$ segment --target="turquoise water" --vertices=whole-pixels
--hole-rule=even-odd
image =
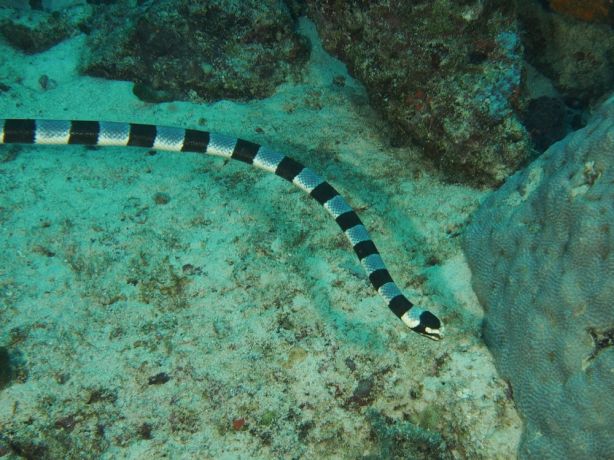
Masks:
[[[75,28],[48,48],[34,52],[19,50],[6,34],[0,42],[0,117],[123,121],[193,128],[239,137],[273,148],[311,167],[333,184],[361,216],[396,282],[409,298],[440,316],[446,325],[446,339],[440,342],[427,341],[398,322],[372,287],[351,247],[331,217],[313,200],[278,177],[237,162],[195,154],[124,148],[87,148],[79,146],[0,146],[0,417],[0,458],[260,459],[515,458],[522,427],[507,383],[500,379],[481,335],[482,310],[471,288],[470,273],[457,237],[481,202],[493,191],[451,182],[415,142],[391,147],[391,128],[374,109],[365,87],[349,73],[345,65],[324,51],[314,23],[302,16],[295,24],[300,38],[281,51],[291,64],[274,71],[264,61],[234,60],[220,84],[220,67],[202,63],[187,50],[163,73],[170,85],[126,73],[123,80],[83,74],[88,38],[104,30],[86,2],[16,2],[0,2],[1,18],[27,24],[58,20],[59,11]],[[478,92],[475,99],[489,105],[494,120],[510,116],[510,100],[522,77],[513,67]],[[253,24],[220,23],[219,28],[244,27],[274,48],[283,34],[254,19]],[[169,27],[165,40],[150,41],[151,55],[165,56],[182,45]],[[518,35],[505,31],[496,40],[513,60]],[[240,98],[237,74],[256,68],[258,76]],[[113,45],[123,29],[120,21],[101,36]],[[153,30],[144,13],[137,38],[145,40]],[[123,8],[144,11],[156,2],[126,2]],[[422,108],[429,98],[416,92],[414,103]],[[207,85],[215,82],[227,91],[226,98]],[[192,72],[205,79],[189,89]],[[192,12],[191,21],[207,21]]]

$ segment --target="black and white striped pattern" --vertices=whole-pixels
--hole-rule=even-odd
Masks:
[[[258,144],[224,135],[196,130],[141,124],[95,121],[73,121],[18,119],[0,120],[0,143],[45,144],[79,144],[97,146],[133,146],[180,152],[196,152],[238,160],[275,174],[291,182],[320,203],[335,220],[351,244],[375,289],[383,298],[392,312],[414,331],[435,340],[442,338],[442,325],[435,315],[412,304],[400,291],[392,279],[376,247],[357,214],[331,185],[310,169],[290,158]]]

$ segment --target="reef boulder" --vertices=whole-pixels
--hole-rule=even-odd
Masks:
[[[309,56],[310,49],[307,39],[295,32],[296,18],[284,4],[273,0],[236,2],[228,0],[212,2],[194,2],[186,0],[163,0],[132,7],[123,4],[98,6],[89,24],[88,50],[81,70],[88,75],[135,82],[135,94],[145,101],[154,102],[173,100],[210,101],[221,99],[246,100],[270,96],[278,85],[293,76],[298,76]]]
[[[545,9],[542,4],[533,0],[521,0],[519,10],[519,18],[523,31],[523,41],[525,48],[525,56],[528,62],[550,79],[569,107],[583,109],[593,104],[614,89],[614,30],[611,23],[595,22],[587,22],[589,18],[598,18],[601,11],[609,12],[607,4],[612,1],[591,0],[573,1],[550,1],[552,10]],[[614,18],[613,12],[609,18]]]
[[[490,185],[498,184],[529,158],[530,152],[527,133],[517,116],[517,108],[521,103],[523,55],[513,3],[500,0],[451,2],[443,0],[393,1],[359,1],[339,2],[328,0],[307,0],[308,14],[315,22],[326,49],[347,64],[351,73],[366,86],[372,104],[386,119],[393,130],[391,141],[393,145],[401,145],[411,141],[420,144],[437,165],[451,180]]]
[[[464,248],[471,268],[473,288],[486,311],[484,335],[502,376],[510,382],[516,404],[526,424],[519,457],[535,459],[587,458],[611,458],[614,447],[614,292],[614,97],[611,97],[596,113],[586,127],[573,133],[556,143],[524,170],[509,178],[500,189],[487,198],[475,215],[464,236]]]

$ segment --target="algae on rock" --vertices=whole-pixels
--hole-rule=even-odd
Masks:
[[[88,75],[135,82],[135,94],[150,103],[171,100],[211,101],[219,99],[245,100],[270,96],[279,84],[299,74],[309,55],[308,41],[295,31],[295,19],[288,8],[279,8],[280,3],[273,0],[236,2],[226,0],[214,2],[200,2],[164,0],[135,8],[120,5],[100,7],[92,18],[92,32],[88,38],[89,52],[81,69]]]
[[[417,142],[451,180],[489,185],[498,184],[530,157],[528,136],[516,114],[521,98],[523,55],[512,1],[463,1],[461,5],[445,0],[411,1],[338,2],[319,0],[307,0],[309,16],[315,21],[326,49],[347,64],[351,73],[366,86],[371,102],[393,128],[392,145],[401,145],[410,141]]]

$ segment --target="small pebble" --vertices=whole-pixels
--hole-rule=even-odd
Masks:
[[[246,420],[243,418],[237,418],[232,421],[232,426],[235,431],[240,431],[246,424]]]
[[[171,196],[165,193],[159,192],[154,195],[154,202],[159,205],[165,205],[169,203],[171,198],[169,197]]]

